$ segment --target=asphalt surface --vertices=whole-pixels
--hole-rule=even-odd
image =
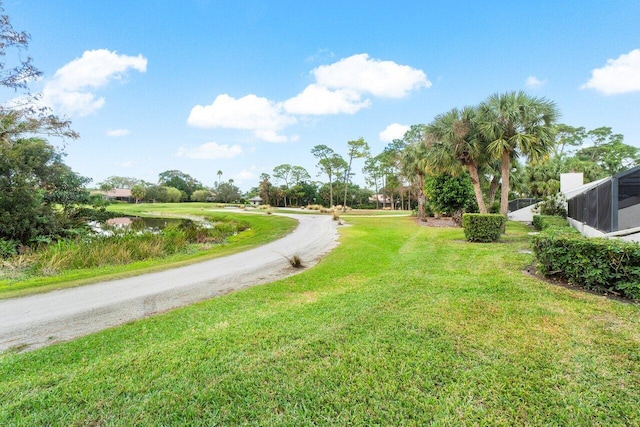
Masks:
[[[174,269],[127,278],[18,298],[0,300],[0,351],[11,349],[25,351],[68,340],[196,302],[208,299],[247,287],[270,282],[296,273],[302,270],[292,268],[287,258],[296,255],[300,256],[305,266],[309,267],[316,263],[338,244],[337,221],[326,215],[285,215],[295,218],[300,223],[292,233],[274,242],[240,253]]]

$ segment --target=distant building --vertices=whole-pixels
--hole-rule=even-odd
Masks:
[[[263,199],[259,196],[254,196],[256,197],[253,197],[248,200],[251,205],[254,206],[258,206],[262,204]]]
[[[369,202],[384,204],[389,204],[391,203],[391,199],[389,197],[382,194],[377,194],[369,197]]]
[[[113,189],[108,191],[100,191],[95,194],[102,194],[107,200],[114,201],[121,201],[131,203],[135,202],[135,200],[132,196],[131,189]]]

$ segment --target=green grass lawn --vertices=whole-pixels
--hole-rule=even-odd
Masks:
[[[289,218],[264,215],[245,215],[234,209],[223,210],[225,216],[248,221],[251,225],[250,229],[228,239],[225,243],[204,251],[177,254],[161,258],[135,262],[124,265],[114,265],[97,268],[68,270],[52,276],[37,276],[18,281],[0,278],[0,299],[13,297],[93,283],[100,280],[107,280],[131,276],[189,264],[235,253],[270,242],[285,235],[294,229],[298,222]],[[200,217],[205,218],[209,215],[221,216],[219,211],[211,212],[212,204],[184,203],[182,204],[119,204],[110,206],[109,210],[129,215],[140,216]]]
[[[411,218],[393,218],[348,218],[350,226],[341,228],[341,245],[313,269],[278,282],[249,289],[69,342],[23,354],[0,354],[0,425],[364,425],[640,425],[640,306],[544,283],[521,272],[532,256],[519,251],[528,247],[527,227],[510,223],[501,242],[490,244],[465,243],[461,229],[419,227]]]

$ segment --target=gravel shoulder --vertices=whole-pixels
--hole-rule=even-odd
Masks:
[[[299,255],[307,268],[313,265],[338,245],[337,222],[327,215],[306,215],[282,214],[296,219],[299,225],[292,233],[274,242],[240,253],[187,266],[144,275],[12,299],[0,300],[0,352],[10,349],[29,350],[72,339],[131,321],[252,286],[271,282],[294,274],[301,271],[291,267],[287,259],[293,255]]]

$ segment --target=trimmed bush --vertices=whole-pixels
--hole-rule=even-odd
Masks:
[[[465,236],[468,241],[475,242],[492,242],[497,241],[502,233],[507,219],[503,215],[497,214],[483,214],[467,213],[462,216],[462,224]]]
[[[613,239],[593,238],[587,238],[570,229],[550,228],[533,237],[532,241],[533,251],[538,262],[540,272],[549,277],[553,277],[566,281],[570,284],[580,286],[586,289],[611,293],[633,299],[640,299],[640,244]]]
[[[568,223],[567,219],[561,216],[543,215],[535,215],[534,214],[532,224],[536,230],[544,230],[548,228],[555,227],[555,228],[570,227]]]

